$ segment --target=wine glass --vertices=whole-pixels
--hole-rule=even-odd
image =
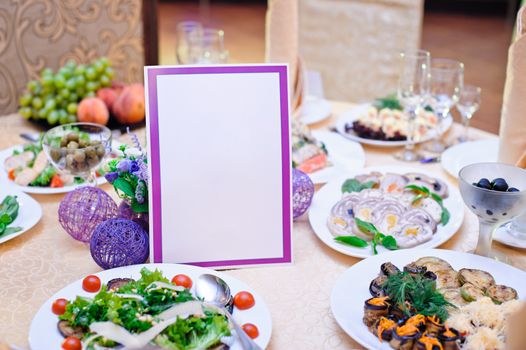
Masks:
[[[82,178],[88,186],[96,186],[96,179],[94,171],[101,163],[105,157],[111,150],[112,135],[110,129],[102,125],[90,123],[73,123],[58,126],[49,130],[44,134],[42,142],[43,148],[51,163],[56,168],[60,171],[66,173]]]
[[[464,71],[464,65],[460,61],[449,59],[439,58],[431,60],[431,81],[430,88],[429,103],[434,112],[437,116],[437,122],[435,138],[426,148],[429,152],[440,153],[444,151],[445,145],[441,142],[440,137],[443,130],[443,122],[449,115],[450,109],[458,102],[463,85]]]
[[[470,85],[464,85],[460,94],[460,96],[456,106],[461,115],[462,119],[463,129],[463,134],[459,138],[459,142],[464,142],[468,140],[468,134],[469,124],[471,119],[473,115],[479,108],[481,100],[481,88],[476,86]]]
[[[196,49],[191,46],[190,39],[191,36],[201,36],[203,32],[203,27],[201,23],[196,21],[184,21],[178,23],[176,27],[176,54],[177,60],[179,64],[189,64],[194,63],[197,59],[196,57],[192,57],[195,53]]]
[[[190,55],[194,61],[190,63],[205,64],[215,64],[226,63],[228,59],[228,52],[225,48],[225,44],[224,40],[225,34],[222,29],[210,28],[206,28],[199,32],[194,32],[189,34],[190,51]]]
[[[467,207],[479,218],[479,236],[477,245],[475,251],[476,254],[492,258],[506,262],[506,257],[492,250],[491,245],[494,232],[502,223],[526,212],[526,170],[520,168],[512,165],[501,163],[475,163],[462,168],[459,173],[459,184],[462,197]],[[510,186],[521,190],[517,192],[501,192],[476,186],[482,176],[493,179],[498,178],[504,178]]]
[[[408,117],[407,141],[404,150],[394,155],[397,159],[405,161],[416,161],[423,158],[422,154],[415,152],[414,146],[415,122],[419,108],[420,110],[428,97],[430,85],[430,52],[423,50],[402,52],[400,55],[400,74],[398,82],[398,97]]]

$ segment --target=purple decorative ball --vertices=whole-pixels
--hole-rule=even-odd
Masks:
[[[118,217],[121,218],[132,220],[137,223],[141,225],[148,233],[149,230],[149,213],[137,213],[132,210],[130,204],[124,199],[120,204],[118,208]]]
[[[76,189],[65,196],[60,203],[58,213],[60,225],[75,239],[84,242],[89,242],[94,229],[102,222],[106,220],[117,216],[117,206],[114,200],[105,192],[98,188],[90,186],[84,186]]]
[[[293,169],[292,180],[293,196],[292,200],[293,208],[293,218],[295,219],[305,213],[311,204],[314,192],[314,185],[312,181],[307,174],[304,173],[297,169]]]
[[[140,225],[133,221],[119,218],[115,218],[104,221],[96,228],[91,238],[90,245],[90,250],[92,257],[97,264],[104,269],[107,269],[143,263],[148,259],[149,253],[149,241],[148,234]]]

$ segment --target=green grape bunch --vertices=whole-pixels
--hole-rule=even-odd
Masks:
[[[30,80],[26,87],[26,91],[19,99],[19,114],[26,119],[41,120],[45,121],[50,125],[72,123],[77,121],[77,111],[78,103],[85,97],[95,96],[98,89],[111,86],[114,75],[114,71],[108,58],[102,57],[89,64],[78,64],[74,61],[70,60],[56,72],[49,68],[42,69],[39,80]]]

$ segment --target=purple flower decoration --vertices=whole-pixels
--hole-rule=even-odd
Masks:
[[[134,173],[139,179],[145,181],[143,182],[148,183],[148,178],[149,180],[148,173],[148,166],[146,162],[145,162],[143,158],[142,158],[137,162],[139,169],[139,170]]]
[[[144,197],[145,187],[144,182],[140,181],[139,181],[136,188],[135,194],[135,198],[139,204],[140,204],[144,203],[145,199]]]
[[[122,159],[117,165],[117,167],[118,171],[122,172],[126,172],[130,171],[131,163],[131,161],[127,159]]]
[[[116,172],[111,172],[104,175],[106,180],[110,183],[113,183],[119,176],[120,175]]]
[[[138,171],[139,170],[139,166],[137,160],[136,162],[135,160],[130,162],[130,167],[129,171],[130,173],[134,173]]]

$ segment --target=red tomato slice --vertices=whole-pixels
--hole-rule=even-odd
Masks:
[[[63,342],[62,343],[62,349],[67,350],[80,350],[82,349],[82,345],[80,340],[76,337],[72,336],[68,336],[70,337],[65,338]]]
[[[192,279],[188,276],[183,274],[179,274],[175,276],[174,276],[171,281],[174,284],[178,286],[181,286],[190,290],[193,284]]]
[[[320,154],[315,156],[309,159],[297,166],[297,169],[305,173],[311,173],[315,171],[319,170],[325,167],[327,163],[327,156],[324,152]]]
[[[59,188],[64,187],[64,184],[62,180],[58,174],[56,174],[52,177],[50,185],[51,188]]]
[[[241,326],[243,330],[250,338],[254,339],[258,337],[259,335],[259,331],[257,327],[253,324],[249,323],[246,323]]]

